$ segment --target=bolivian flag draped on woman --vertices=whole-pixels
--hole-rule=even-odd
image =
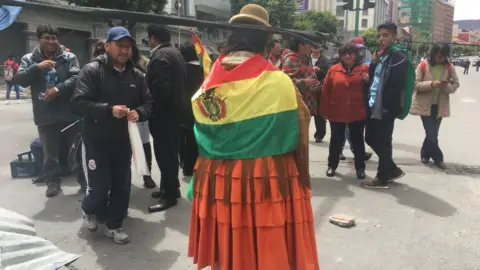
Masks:
[[[299,137],[296,91],[290,78],[271,64],[262,55],[255,55],[228,72],[222,65],[223,55],[216,62],[201,88],[192,98],[193,112],[196,120],[194,130],[199,149],[200,156],[212,159],[246,159],[278,155],[294,151],[298,147]],[[231,140],[232,134],[241,139]],[[215,144],[210,140],[215,137]]]

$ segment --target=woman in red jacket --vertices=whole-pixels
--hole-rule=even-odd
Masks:
[[[356,175],[358,179],[365,179],[365,157],[364,132],[366,113],[366,92],[364,89],[368,80],[368,67],[367,65],[356,62],[356,54],[358,50],[354,43],[348,43],[339,48],[339,54],[341,62],[331,67],[327,74],[323,85],[320,112],[325,118],[329,120],[331,129],[331,136],[329,148],[328,169],[326,173],[329,178],[334,176],[339,163],[339,156],[341,152],[346,127],[348,124],[355,160]]]

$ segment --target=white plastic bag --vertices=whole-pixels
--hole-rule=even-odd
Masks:
[[[128,124],[128,129],[132,151],[133,160],[136,168],[137,173],[139,176],[150,175],[148,168],[146,159],[140,134],[137,124],[129,121]]]

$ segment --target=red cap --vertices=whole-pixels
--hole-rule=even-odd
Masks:
[[[355,44],[357,48],[364,48],[364,42],[363,38],[362,38],[359,36],[355,37],[353,37],[351,41],[351,42]]]

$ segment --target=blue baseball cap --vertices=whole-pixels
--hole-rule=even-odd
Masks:
[[[119,27],[113,27],[107,32],[106,41],[108,42],[113,41],[117,41],[123,38],[127,38],[133,42],[134,42],[134,40],[127,29],[123,27],[117,26]]]

